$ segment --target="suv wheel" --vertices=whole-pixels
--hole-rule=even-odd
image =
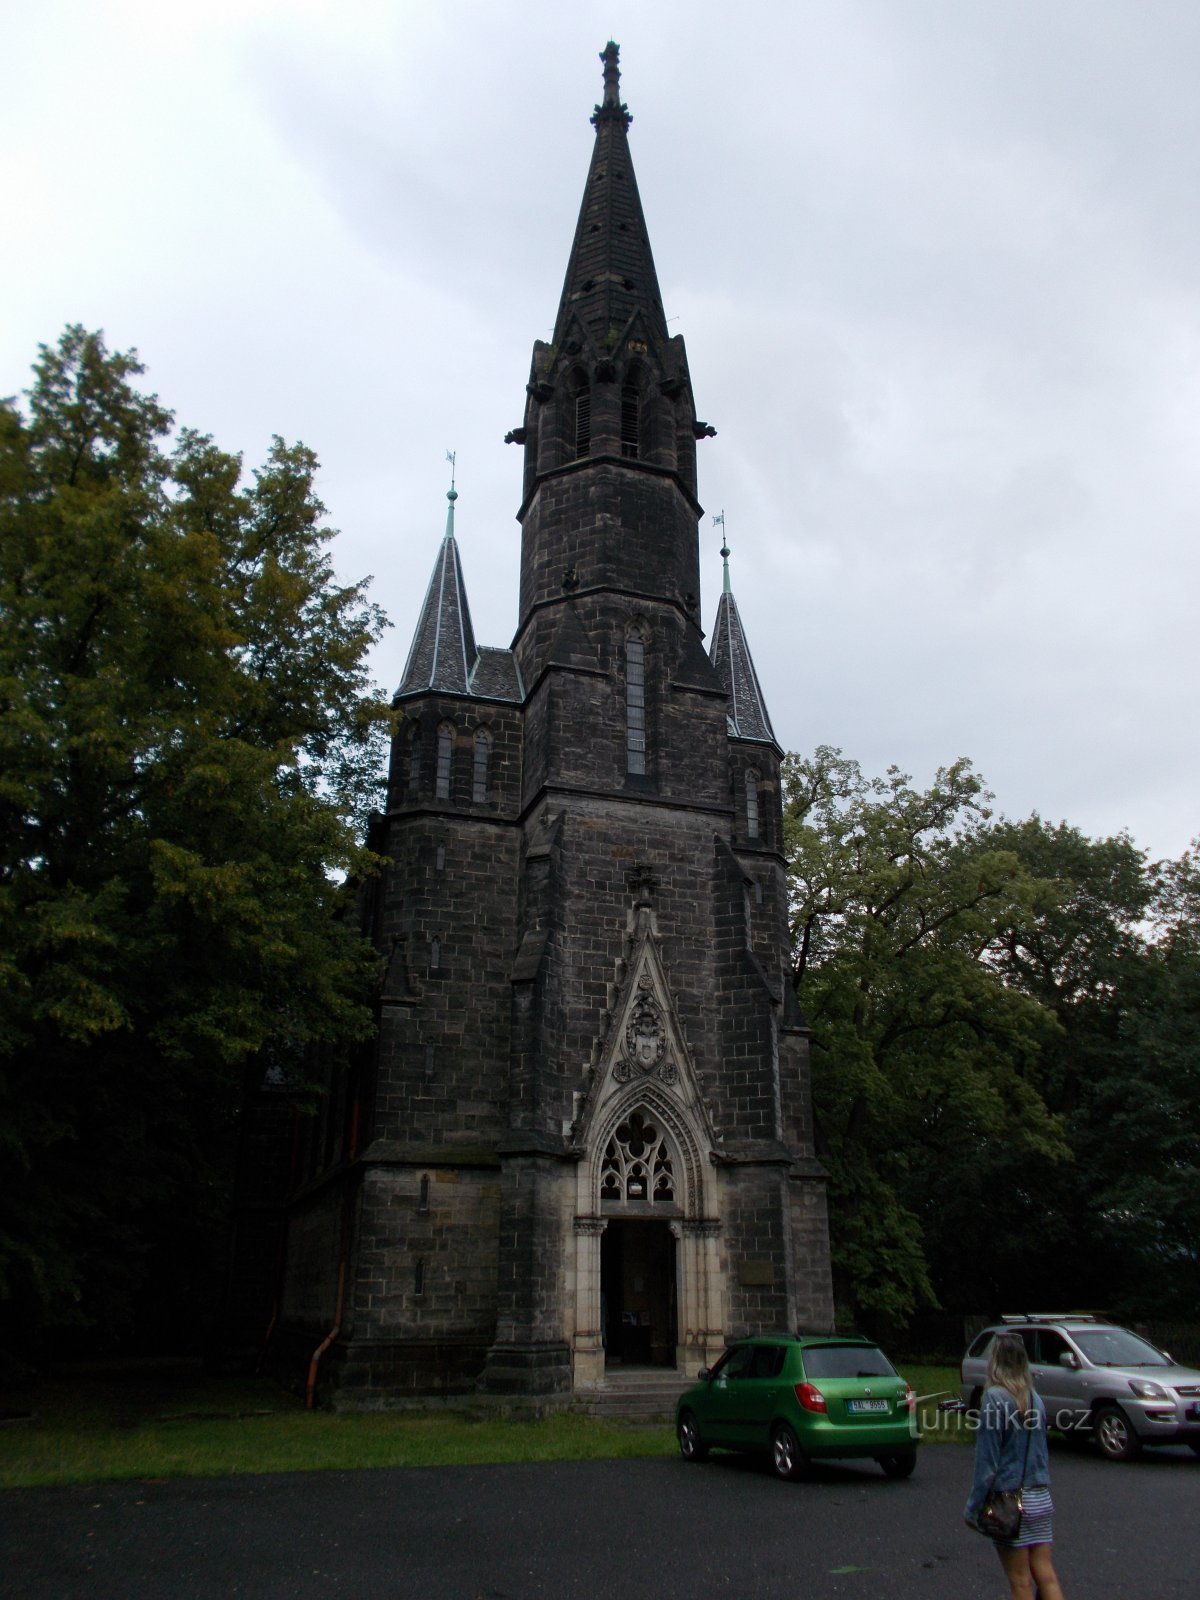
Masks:
[[[1101,1451],[1107,1459],[1117,1461],[1126,1461],[1134,1458],[1141,1452],[1141,1441],[1124,1412],[1117,1405],[1104,1405],[1096,1408],[1094,1415],[1094,1435]]]
[[[770,1445],[772,1469],[780,1479],[794,1480],[801,1476],[805,1465],[805,1458],[794,1430],[787,1422],[780,1422],[772,1431]]]
[[[685,1411],[679,1418],[677,1426],[677,1436],[680,1452],[685,1462],[698,1463],[707,1459],[709,1452],[707,1444],[702,1439],[696,1418],[691,1411]]]

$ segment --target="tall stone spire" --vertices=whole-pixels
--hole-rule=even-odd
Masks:
[[[716,431],[696,417],[683,338],[668,331],[627,139],[631,119],[619,93],[618,45],[610,41],[602,53],[605,89],[591,119],[596,134],[551,343],[535,340],[522,425],[507,436],[524,447],[523,501],[518,517],[523,527],[518,656],[528,683],[544,666],[551,619],[538,613],[599,591],[669,604],[699,633],[696,446]]]
[[[453,485],[447,494],[448,504],[446,528],[423,604],[397,697],[434,689],[452,693],[467,694],[478,653],[466,595],[457,543],[454,534],[454,514],[457,492]]]
[[[734,737],[777,744],[732,589],[729,576],[729,550],[724,540],[721,552],[724,563],[723,592],[719,601],[709,658],[729,698],[728,714]]]
[[[554,341],[557,345],[565,336],[573,315],[578,317],[599,347],[624,330],[636,308],[643,310],[649,330],[663,340],[667,339],[666,322],[627,138],[631,116],[619,96],[619,46],[610,40],[600,57],[604,64],[604,94],[592,117],[596,138],[555,326]]]

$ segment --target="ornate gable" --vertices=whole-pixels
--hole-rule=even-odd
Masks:
[[[630,947],[620,982],[597,1043],[587,1096],[574,1125],[575,1142],[587,1148],[626,1114],[641,1105],[666,1115],[673,1126],[687,1125],[695,1149],[711,1149],[715,1137],[671,993],[645,887],[631,915]]]

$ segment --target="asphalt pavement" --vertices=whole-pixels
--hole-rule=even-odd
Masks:
[[[993,1549],[960,1522],[972,1460],[968,1447],[923,1447],[914,1477],[893,1483],[871,1463],[821,1468],[809,1482],[778,1483],[761,1462],[719,1456],[694,1467],[672,1460],[373,1470],[128,1483],[0,1493],[0,1595],[10,1600],[307,1600],[338,1595],[360,1600],[513,1600],[553,1595],[578,1600],[800,1600],[848,1597],[877,1600],[1000,1600],[1006,1591]],[[1200,1460],[1184,1449],[1149,1454],[1134,1464],[1112,1465],[1083,1448],[1060,1448],[1052,1453],[1057,1563],[1068,1600],[1193,1600],[1197,1593],[1195,1524]]]

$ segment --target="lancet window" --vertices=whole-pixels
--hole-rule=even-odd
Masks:
[[[640,454],[640,394],[637,385],[633,383],[627,383],[621,389],[621,453],[623,457],[636,459]]]
[[[642,631],[635,629],[628,634],[626,644],[627,757],[627,771],[632,774],[646,774],[645,648]]]
[[[589,388],[582,388],[576,393],[575,400],[574,431],[574,453],[576,458],[587,457],[590,453],[591,427],[591,397]]]
[[[745,770],[745,794],[747,834],[748,839],[758,839],[760,830],[759,800],[758,791],[758,775],[751,767]]]
[[[673,1203],[675,1198],[675,1179],[671,1151],[658,1125],[636,1111],[618,1126],[606,1147],[602,1164],[600,1196],[602,1202],[627,1202]]]
[[[450,798],[454,731],[450,724],[444,722],[437,731],[436,797],[440,799]]]
[[[472,798],[474,803],[481,804],[487,802],[491,745],[491,737],[486,730],[481,729],[476,733],[474,741],[474,753]]]

